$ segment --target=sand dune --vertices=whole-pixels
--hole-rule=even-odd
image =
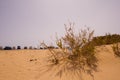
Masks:
[[[0,51],[0,80],[59,80],[61,79],[59,77],[55,77],[53,74],[54,72],[51,71],[52,74],[51,75],[50,75],[46,73],[42,73],[41,75],[41,67],[44,63],[45,65],[45,58],[47,55],[48,51],[46,50],[11,50],[9,51]],[[106,46],[101,46],[96,48],[97,52],[98,60],[99,58],[98,72],[94,72],[94,79],[97,80],[120,80],[120,58],[115,57],[113,53],[112,49],[110,45]],[[84,80],[93,80],[87,75],[83,75]],[[65,76],[60,80],[68,80],[70,78]]]

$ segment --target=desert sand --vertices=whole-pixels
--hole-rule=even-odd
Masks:
[[[12,50],[4,51],[6,50],[1,50],[0,53],[0,80],[69,80],[69,77],[63,76],[65,77],[60,79],[60,78],[51,74],[52,75],[47,74],[47,72],[41,74],[41,69],[42,65],[44,65],[46,61],[45,61],[48,51],[49,50]],[[97,80],[120,80],[120,58],[115,56],[110,45],[106,45],[108,46],[102,46],[96,47],[96,48],[97,53],[96,54],[99,60],[98,69],[98,71],[96,72],[94,72],[94,79]],[[93,80],[87,75],[85,75],[83,76],[84,80]],[[55,72],[51,70],[51,73],[53,73]]]

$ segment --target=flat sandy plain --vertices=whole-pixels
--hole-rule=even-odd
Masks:
[[[45,60],[48,53],[48,51],[46,50],[8,50],[10,51],[1,50],[0,53],[0,80],[70,80],[69,77],[64,76],[63,78],[60,78],[53,75],[52,74],[50,75],[46,73],[42,73],[41,75],[41,66],[46,62]],[[116,57],[115,56],[110,45],[106,45],[108,46],[101,46],[96,48],[97,50],[97,56],[99,60],[98,71],[99,72],[94,72],[94,79],[97,80],[120,80],[120,58]],[[92,80],[88,75],[84,75],[84,80]],[[51,73],[54,73],[54,69],[53,72],[51,69]],[[79,80],[78,78],[77,80]]]

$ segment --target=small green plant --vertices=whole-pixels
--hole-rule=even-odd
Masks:
[[[119,43],[114,43],[116,44],[113,44],[112,48],[114,52],[115,55],[119,57],[120,57],[120,47]]]
[[[67,75],[70,74],[70,76],[76,76],[77,79],[79,76],[80,80],[82,76],[81,77],[82,72],[89,74],[92,78],[94,77],[92,73],[94,72],[92,71],[97,71],[97,65],[98,59],[96,58],[95,51],[95,47],[93,43],[92,41],[91,43],[93,36],[94,32],[92,29],[92,32],[89,28],[79,31],[78,34],[76,34],[73,27],[74,25],[70,23],[69,26],[65,25],[65,29],[66,33],[64,36],[59,39],[57,37],[56,44],[57,45],[59,49],[55,50],[56,49],[48,48],[48,49],[50,52],[50,54],[48,58],[48,64],[50,65],[47,65],[48,69],[48,70],[45,71],[52,70],[56,71],[55,72],[55,75],[62,77],[62,75],[63,73]],[[44,43],[41,44],[45,46],[46,47],[48,46]]]

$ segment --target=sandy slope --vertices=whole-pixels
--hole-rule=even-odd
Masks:
[[[41,67],[44,63],[45,65],[45,57],[47,54],[45,53],[48,53],[47,50],[13,50],[9,51],[0,51],[0,80],[60,80],[59,77],[54,77],[54,75],[50,75],[50,76],[46,73],[42,73],[41,75]],[[94,75],[95,80],[120,80],[120,58],[115,57],[112,50],[110,46],[102,46],[97,48],[97,55],[99,59],[99,63],[98,72],[95,72]],[[85,75],[84,78],[86,80],[91,80],[91,78],[89,76]],[[64,77],[67,80],[70,78]],[[61,80],[64,80],[62,77]],[[51,73],[53,73],[52,70]]]

